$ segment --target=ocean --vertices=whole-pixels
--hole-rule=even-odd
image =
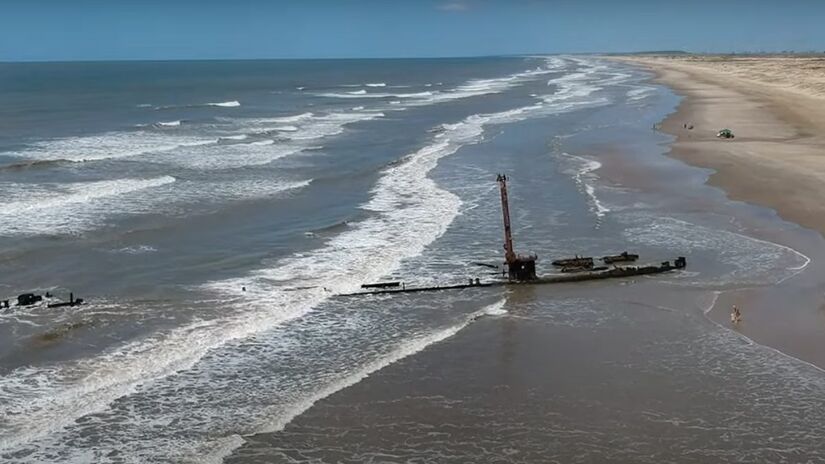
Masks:
[[[825,417],[814,407],[825,389],[823,372],[710,321],[705,314],[725,292],[784,284],[787,291],[807,286],[822,240],[762,209],[729,200],[721,191],[704,185],[709,173],[664,156],[671,138],[651,128],[676,107],[680,98],[639,69],[586,55],[456,59],[49,63],[0,63],[0,290],[6,299],[28,291],[85,298],[86,304],[74,308],[14,307],[0,312],[0,456],[4,462],[471,462],[734,461],[812,462],[825,456],[816,428]],[[408,287],[498,280],[499,273],[473,263],[501,264],[503,255],[498,173],[508,175],[516,249],[538,254],[540,274],[550,272],[553,257],[638,252],[645,263],[688,257],[688,270],[652,277],[540,288],[487,288],[419,295],[338,298],[368,282],[402,279]]]

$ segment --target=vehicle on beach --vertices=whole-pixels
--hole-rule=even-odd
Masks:
[[[716,136],[717,138],[732,139],[736,136],[733,133],[730,129],[725,128],[719,131]]]

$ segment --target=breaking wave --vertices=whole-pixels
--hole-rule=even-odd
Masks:
[[[350,98],[400,99],[407,100],[406,105],[415,106],[432,104],[502,92],[546,74],[557,72],[566,65],[564,60],[556,58],[547,58],[545,62],[545,66],[497,78],[469,80],[453,89],[407,93],[369,93],[362,89],[357,91],[342,93],[321,93],[317,95],[329,98]],[[400,104],[401,102],[390,101],[391,104]],[[383,87],[386,85],[374,85],[374,87]]]
[[[155,126],[162,127],[177,127],[181,125],[182,121],[178,120],[174,121],[164,122],[159,122],[155,124]]]
[[[173,183],[177,180],[169,175],[150,179],[125,179],[67,184],[45,185],[7,184],[2,187],[8,198],[0,207],[0,221],[3,225],[0,235],[74,232],[95,213],[83,211],[103,200]]]
[[[228,101],[224,102],[212,103],[207,103],[206,106],[223,107],[229,108],[234,107],[239,107],[242,105],[237,101]]]
[[[214,138],[204,138],[193,136],[168,134],[162,131],[150,131],[141,130],[125,132],[111,132],[98,135],[76,137],[38,142],[21,151],[7,154],[17,157],[34,160],[66,160],[76,162],[93,161],[132,157],[154,152],[164,152],[186,147],[207,145],[217,142]]]
[[[187,108],[210,107],[227,108],[232,108],[241,107],[241,102],[234,100],[230,101],[200,103],[190,104],[165,105],[153,107],[156,110],[184,109]]]
[[[198,182],[182,181],[169,175],[150,179],[124,179],[63,184],[22,184],[8,183],[0,186],[8,193],[11,200],[0,206],[0,236],[29,235],[59,235],[78,234],[104,226],[113,217],[146,214],[159,214],[178,215],[183,213],[194,214],[193,205],[223,204],[251,199],[268,197],[307,186],[312,180],[292,181],[279,181],[270,179],[234,181]]]
[[[383,99],[394,98],[411,99],[428,97],[434,95],[430,92],[402,93],[368,93],[364,90],[344,93],[320,93],[318,96],[330,98],[353,99]]]
[[[264,164],[287,155],[301,152],[305,147],[305,142],[333,136],[343,133],[347,125],[383,117],[382,112],[356,112],[317,114],[308,112],[284,117],[253,119],[221,119],[228,133],[205,136],[181,134],[176,131],[144,130],[109,132],[97,135],[75,137],[37,142],[19,151],[4,154],[28,160],[0,168],[7,169],[42,167],[47,163],[66,162],[82,162],[139,157],[153,161],[193,167],[240,167],[246,158],[252,164]],[[245,141],[247,146],[258,147],[275,144],[273,138],[278,139],[278,146],[268,152],[254,151],[244,154],[243,147],[236,147],[239,153],[225,152],[225,156],[218,153],[230,143]],[[166,127],[176,127],[182,121],[160,122]]]

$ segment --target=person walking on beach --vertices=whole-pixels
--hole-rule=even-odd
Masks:
[[[731,322],[735,324],[737,324],[742,321],[742,316],[740,311],[738,307],[734,304],[732,308],[731,318]]]

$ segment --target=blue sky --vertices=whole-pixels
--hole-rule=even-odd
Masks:
[[[619,0],[305,0],[301,1],[251,0],[0,0],[0,61],[55,60],[262,58],[422,57],[544,53],[609,52],[674,49],[703,52],[809,50],[825,51],[825,0],[787,0],[782,2],[762,0],[683,0],[679,1]]]

